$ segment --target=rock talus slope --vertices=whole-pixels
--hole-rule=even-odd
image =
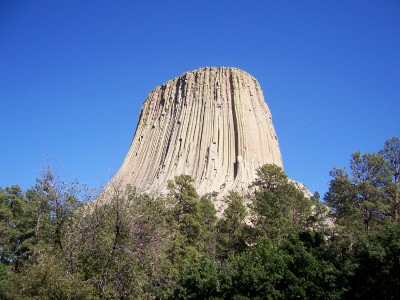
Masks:
[[[223,67],[207,67],[186,73],[154,89],[145,100],[135,134],[125,159],[114,179],[125,185],[130,184],[140,192],[147,191],[165,191],[168,180],[179,174],[188,174],[194,178],[194,184],[200,194],[215,192],[224,196],[230,189],[246,193],[248,186],[255,178],[255,169],[266,163],[272,163],[282,167],[282,160],[277,137],[272,122],[271,114],[266,104],[259,84],[255,78],[240,69]]]

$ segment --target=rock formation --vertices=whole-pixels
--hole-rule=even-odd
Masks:
[[[168,180],[179,174],[188,174],[194,178],[195,186],[200,194],[215,192],[222,196],[230,190],[246,192],[249,184],[255,179],[255,169],[266,163],[272,163],[282,167],[282,161],[277,137],[272,122],[271,114],[266,104],[259,84],[255,78],[240,69],[223,67],[207,67],[186,73],[154,89],[145,100],[134,137],[123,164],[113,180],[119,180],[123,185],[130,184],[140,192],[147,191],[165,191]]]

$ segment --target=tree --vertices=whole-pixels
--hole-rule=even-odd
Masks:
[[[4,263],[0,262],[0,299],[6,299],[8,292],[10,288],[10,281],[11,281],[10,277],[7,273],[7,269]]]
[[[211,200],[211,195],[203,195],[200,199],[200,220],[201,228],[200,239],[199,244],[200,242],[199,248],[200,252],[206,254],[211,257],[216,257],[216,229],[217,219],[215,206]]]
[[[266,164],[257,170],[258,177],[252,185],[255,189],[251,197],[253,201],[251,207],[253,214],[253,223],[258,235],[264,235],[270,238],[279,238],[286,235],[291,231],[301,229],[307,227],[307,222],[311,213],[311,203],[304,195],[304,193],[294,186],[280,167]]]
[[[330,235],[332,228],[332,224],[330,223],[331,221],[328,216],[328,210],[327,206],[320,201],[320,194],[316,191],[312,197],[310,198],[311,204],[311,209],[312,213],[309,217],[308,222],[309,223],[308,227],[314,231],[321,231],[326,235]]]
[[[218,222],[218,243],[220,254],[220,256],[225,257],[232,252],[240,252],[244,249],[246,245],[244,237],[246,226],[245,221],[247,214],[247,210],[243,203],[243,197],[237,192],[231,192],[224,198],[224,202],[227,204],[227,208],[224,211],[222,218]]]
[[[259,238],[258,243],[249,248],[242,253],[235,255],[229,256],[224,270],[223,271],[225,275],[221,283],[224,295],[221,299],[283,299],[282,294],[278,287],[285,275],[287,268],[284,255],[279,251],[278,247],[272,240],[264,238]]]
[[[11,276],[12,282],[5,293],[5,299],[33,299],[56,300],[64,300],[75,299],[79,300],[94,299],[99,299],[96,295],[94,287],[90,282],[86,281],[79,274],[66,272],[67,268],[65,260],[62,259],[62,256],[55,255],[48,251],[42,251],[38,257],[34,265],[29,265],[20,272],[16,273]]]
[[[27,199],[19,186],[15,185],[0,190],[0,263],[7,265],[12,265],[14,270],[19,270],[22,265],[23,261],[27,259],[29,252],[27,248],[27,242],[33,233],[29,230],[29,222],[26,217],[29,217],[28,204]]]
[[[200,198],[193,185],[193,179],[187,175],[181,175],[176,177],[168,183],[168,188],[169,192],[168,197],[168,203],[169,213],[167,219],[170,230],[170,235],[167,242],[166,256],[164,260],[164,268],[163,272],[166,279],[163,290],[168,292],[168,288],[177,289],[172,287],[177,284],[186,277],[187,267],[190,265],[195,265],[204,260],[213,259],[215,256],[215,234],[216,212],[213,204],[207,195]]]
[[[394,138],[389,139],[385,142],[384,147],[380,152],[379,150],[379,155],[385,158],[389,169],[393,177],[393,184],[389,187],[390,200],[390,204],[392,208],[392,212],[394,221],[398,223],[399,221],[400,197],[400,138],[396,137],[392,137]]]
[[[200,233],[200,204],[199,197],[193,185],[193,179],[188,175],[182,175],[175,177],[174,181],[169,181],[168,186],[169,194],[173,208],[172,209],[172,219],[173,225],[177,227],[180,234],[182,234],[189,244],[193,244],[198,240]]]
[[[32,214],[34,225],[34,236],[31,245],[31,261],[35,265],[38,253],[45,246],[57,247],[59,251],[63,249],[62,231],[66,222],[83,203],[79,200],[79,195],[81,191],[81,187],[78,181],[73,181],[70,185],[61,179],[59,175],[53,172],[49,166],[41,178],[36,179],[36,185],[26,192]]]
[[[199,197],[193,185],[192,186],[193,180],[189,175],[181,175],[175,177],[173,181],[172,180],[168,182],[170,213],[167,220],[172,231],[169,239],[169,243],[167,253],[168,260],[166,262],[171,264],[167,267],[170,271],[172,279],[177,276],[185,258],[198,258],[198,242],[200,235],[200,229],[201,225],[199,216],[200,212]]]
[[[282,293],[284,299],[340,299],[344,289],[339,287],[339,280],[338,276],[339,272],[326,254],[327,246],[322,232],[302,231],[304,232],[295,233],[288,236],[281,245],[279,250],[285,259],[286,271],[283,278],[278,286]]]
[[[352,154],[350,165],[351,177],[344,169],[334,169],[330,174],[333,178],[330,183],[330,187],[325,197],[325,201],[332,209],[333,214],[338,224],[354,230],[363,226],[364,231],[368,234],[371,230],[377,229],[385,221],[388,214],[388,208],[385,201],[388,183],[390,179],[385,160],[380,155],[367,153],[363,155],[358,152]]]
[[[221,289],[220,284],[220,276],[219,271],[214,261],[209,257],[205,256],[201,256],[199,260],[194,262],[186,260],[181,273],[177,279],[174,282],[170,290],[165,298],[168,299],[223,299],[218,297]]]
[[[349,284],[346,292],[343,298],[350,299],[400,299],[400,224],[389,222],[382,227],[381,230],[373,232],[360,242],[350,254],[350,257],[353,264],[352,276],[349,276],[348,280]]]
[[[145,194],[137,194],[134,189],[129,186],[123,188],[116,184],[111,186],[97,198],[96,202],[90,203],[77,214],[68,228],[65,232],[65,252],[69,251],[69,269],[82,276],[83,280],[90,282],[95,288],[97,297],[108,299],[133,299],[145,297],[152,293],[152,285],[157,286],[164,283],[162,276],[163,268],[161,260],[165,245],[165,241],[168,235],[165,216],[166,210],[164,198]]]

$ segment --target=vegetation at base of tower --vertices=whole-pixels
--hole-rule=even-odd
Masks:
[[[378,153],[354,153],[351,157],[349,170],[336,168],[331,171],[332,180],[322,203],[317,192],[310,200],[290,181],[281,168],[267,164],[257,170],[258,177],[245,199],[238,192],[231,192],[224,198],[225,210],[219,219],[212,203],[213,192],[199,197],[194,187],[192,177],[185,175],[177,176],[168,183],[168,195],[139,194],[131,187],[110,186],[103,192],[95,195],[77,182],[66,183],[48,168],[32,189],[23,192],[18,185],[0,188],[0,299],[298,299],[400,299],[400,242],[399,205],[400,138],[391,138]]]
[[[288,178],[281,168],[275,165],[265,165],[257,170],[257,178],[252,186],[256,188],[252,195],[252,204],[250,208],[252,212],[252,222],[254,226],[255,237],[266,237],[275,241],[286,238],[289,234],[308,227],[308,220],[311,215],[312,204],[305,196]]]

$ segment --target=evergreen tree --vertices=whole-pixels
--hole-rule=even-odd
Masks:
[[[294,185],[288,178],[281,168],[275,165],[270,165],[266,164],[257,170],[258,177],[252,185],[255,189],[252,195],[252,203],[251,207],[253,214],[253,223],[256,231],[256,235],[276,239],[286,236],[293,230],[300,230],[307,227],[307,223],[311,214],[311,202],[305,197],[303,192],[298,189]]]
[[[200,246],[199,248],[200,252],[205,254],[215,259],[216,253],[217,242],[216,233],[216,229],[217,219],[216,210],[214,205],[209,195],[205,195],[200,198],[200,221],[201,225],[200,242]]]
[[[353,154],[350,164],[351,176],[344,169],[335,169],[330,173],[333,178],[330,183],[329,190],[325,196],[325,201],[332,209],[333,215],[340,229],[344,227],[353,230],[357,230],[359,234],[362,227],[367,234],[373,230],[378,229],[382,223],[386,221],[389,213],[386,198],[387,186],[390,181],[390,175],[386,166],[386,162],[381,156],[369,153],[362,155],[358,152]]]
[[[89,204],[77,214],[71,225],[66,232],[66,244],[70,250],[69,267],[82,276],[83,280],[91,283],[95,288],[95,294],[102,299],[138,299],[157,292],[151,285],[165,284],[162,275],[162,268],[161,256],[164,250],[164,242],[167,236],[167,230],[164,216],[166,215],[165,202],[162,197],[153,197],[146,194],[139,195],[130,187],[122,188],[118,186],[113,186],[108,190],[98,197],[96,202]]]
[[[19,186],[14,185],[3,189],[0,188],[0,261],[2,264],[12,266],[14,270],[19,270],[22,265],[23,261],[27,259],[29,255],[28,242],[32,235],[32,233],[29,222],[27,219],[30,213],[27,199]]]
[[[393,183],[388,187],[388,191],[389,205],[391,206],[393,219],[395,222],[399,223],[400,197],[400,138],[394,137],[385,141],[384,148],[378,154],[386,159],[387,165],[393,177]]]
[[[78,183],[67,184],[48,169],[34,187],[24,192],[16,185],[0,189],[0,299],[293,299],[396,299],[400,297],[400,227],[398,218],[399,202],[399,138],[393,138],[385,142],[384,149],[377,154],[354,153],[351,158],[349,171],[334,168],[331,172],[332,178],[325,200],[334,221],[334,227],[326,223],[326,207],[320,202],[318,193],[309,199],[292,183],[281,169],[274,165],[265,165],[257,170],[258,177],[251,187],[249,218],[241,195],[233,191],[225,197],[226,209],[218,221],[210,193],[201,197],[196,193],[191,176],[181,175],[168,183],[168,196],[139,194],[130,186],[111,185],[91,202],[84,205],[79,200],[83,195]]]
[[[242,252],[246,246],[245,239],[245,233],[247,226],[245,223],[247,212],[246,208],[243,203],[243,197],[239,193],[235,192],[231,192],[223,199],[227,205],[222,217],[218,222],[218,245],[221,258],[222,257],[227,257],[228,253]]]
[[[347,278],[348,283],[346,292],[344,297],[348,299],[396,299],[400,298],[400,224],[389,222],[383,226],[379,231],[374,231],[365,239],[361,240],[349,255],[352,265],[352,271]]]

